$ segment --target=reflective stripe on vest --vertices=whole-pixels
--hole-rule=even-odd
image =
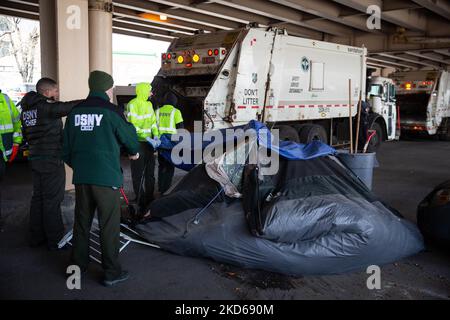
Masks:
[[[163,133],[177,134],[177,131],[175,123],[175,116],[176,110],[174,107],[170,115],[170,120],[169,127],[161,127],[160,124],[160,110],[159,108],[156,112],[156,116],[158,127],[160,132],[163,131]]]
[[[13,130],[13,126],[12,124],[9,124],[5,125],[0,125],[0,130],[4,131],[9,130]]]
[[[3,94],[4,97],[8,106],[10,112],[11,118],[13,123],[19,121],[20,119],[20,114],[18,117],[14,118],[14,116],[13,112],[11,108],[11,101],[8,95]]]
[[[153,114],[139,115],[135,113],[129,112],[128,115],[128,117],[130,117],[134,118],[138,120],[143,120],[152,118]]]
[[[2,94],[8,107],[10,114],[12,123],[17,122],[19,119],[20,121],[20,114],[18,118],[14,118],[14,116],[13,112],[11,108],[11,101],[8,95],[4,94]],[[11,125],[0,125],[0,130],[12,130],[13,128],[13,124],[9,124]]]

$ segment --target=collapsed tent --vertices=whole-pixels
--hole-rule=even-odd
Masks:
[[[318,142],[308,146],[287,142],[275,147],[262,138],[256,141],[281,155],[277,172],[273,175],[261,175],[263,165],[247,163],[243,166],[229,165],[222,159],[211,163],[198,165],[185,176],[169,195],[153,202],[150,208],[152,216],[160,218],[155,221],[136,226],[137,230],[143,237],[169,251],[183,255],[208,257],[220,262],[228,263],[248,268],[256,268],[291,275],[322,274],[334,274],[360,270],[370,265],[382,265],[416,253],[423,249],[423,241],[418,229],[380,201],[335,157],[333,149]],[[259,128],[264,128],[258,123],[254,124]],[[309,148],[315,152],[305,152]],[[233,176],[225,176],[231,172]]]

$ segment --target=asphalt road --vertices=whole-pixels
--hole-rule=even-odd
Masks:
[[[18,163],[8,168],[6,180],[2,187],[3,195],[2,203],[5,226],[0,236],[0,298],[5,299],[221,299],[450,299],[450,255],[442,249],[430,248],[415,256],[381,267],[381,290],[368,290],[366,284],[368,275],[364,272],[333,276],[316,276],[294,278],[255,270],[247,270],[217,263],[207,259],[184,257],[132,243],[121,255],[122,264],[131,274],[130,280],[114,288],[105,288],[99,284],[102,274],[101,267],[94,262],[90,265],[88,274],[82,278],[82,290],[69,290],[66,286],[65,270],[69,255],[69,251],[49,252],[44,248],[32,249],[27,246],[27,223],[31,184],[30,172],[27,163]],[[387,203],[397,209],[408,219],[415,222],[417,205],[437,184],[450,178],[450,143],[431,140],[391,142],[384,144],[378,155],[380,166],[374,172],[374,191]],[[73,214],[73,194],[67,194],[64,204],[65,222],[70,225]],[[130,174],[126,169],[127,192],[131,195]],[[181,176],[182,172],[177,172],[177,179]]]

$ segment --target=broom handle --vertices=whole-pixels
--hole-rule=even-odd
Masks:
[[[352,107],[351,88],[351,79],[349,79],[349,117],[350,143],[350,154],[354,153],[353,152],[353,134],[352,115]]]
[[[120,188],[120,192],[124,199],[127,205],[129,205],[129,201],[123,189],[124,188]]]
[[[360,126],[361,113],[362,105],[362,92],[360,91],[359,95],[358,108],[357,125],[356,136],[355,149],[355,153],[358,153],[358,151],[359,136]]]

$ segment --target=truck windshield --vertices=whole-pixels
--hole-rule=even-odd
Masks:
[[[381,96],[383,92],[382,87],[381,85],[375,84],[377,85],[373,84],[375,85],[371,85],[369,93],[370,96]]]

